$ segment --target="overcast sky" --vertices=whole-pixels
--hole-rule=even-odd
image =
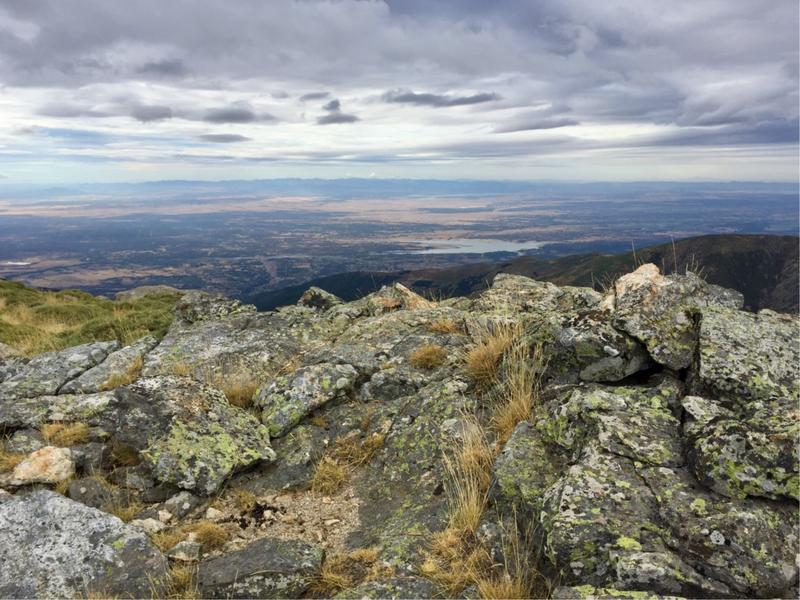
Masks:
[[[45,182],[297,177],[388,177],[610,180],[798,180],[798,0],[341,0],[0,0],[0,178],[8,182]]]

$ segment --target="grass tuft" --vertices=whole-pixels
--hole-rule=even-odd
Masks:
[[[315,597],[330,597],[343,590],[352,588],[367,582],[392,577],[395,569],[379,560],[379,551],[374,548],[361,548],[348,553],[335,554],[327,557],[316,580],[311,584],[310,591]]]
[[[316,465],[311,485],[311,489],[315,493],[323,495],[331,495],[338,491],[346,482],[348,478],[348,468],[335,459],[329,456],[323,456]]]
[[[104,507],[105,512],[107,512],[117,517],[124,522],[129,522],[140,512],[144,509],[144,504],[134,501],[127,500],[112,503]]]
[[[100,391],[105,391],[115,389],[115,388],[127,385],[135,381],[139,376],[144,364],[144,360],[142,356],[137,356],[124,372],[111,375],[101,388]]]
[[[444,364],[447,358],[447,353],[440,345],[425,345],[416,350],[409,358],[411,364],[420,369],[434,369]]]
[[[179,377],[187,377],[191,375],[192,370],[191,366],[187,363],[183,361],[179,361],[174,363],[171,367],[172,374]]]
[[[230,490],[229,494],[234,505],[240,512],[251,512],[256,505],[257,499],[254,493],[242,488],[237,488]]]
[[[62,447],[67,447],[86,442],[89,436],[89,426],[84,423],[66,423],[57,422],[45,424],[41,428],[41,432],[45,440],[52,445]]]
[[[210,551],[220,548],[225,545],[231,536],[224,527],[218,524],[206,520],[202,520],[187,526],[186,531],[194,534],[194,538],[196,542],[201,544],[204,551]]]
[[[500,362],[504,354],[519,334],[519,328],[509,325],[500,325],[485,334],[480,341],[473,346],[465,355],[465,364],[468,375],[480,388],[487,388],[495,381],[498,371]]]
[[[448,334],[460,333],[461,329],[457,323],[453,319],[447,318],[442,318],[432,321],[428,326],[428,330],[433,333]]]
[[[170,568],[167,585],[167,598],[178,600],[194,600],[200,598],[196,580],[196,567],[191,565],[173,564]]]
[[[538,345],[532,349],[527,345],[522,337],[517,337],[506,353],[502,371],[502,384],[492,400],[491,415],[491,425],[501,443],[507,442],[519,422],[531,419],[541,389],[541,377],[545,367],[544,354]]]
[[[142,461],[138,451],[130,445],[123,443],[118,440],[113,440],[110,447],[111,451],[111,456],[114,463],[119,466],[136,466]]]
[[[0,448],[0,473],[13,471],[16,466],[26,458],[25,454],[7,452],[6,450]]]

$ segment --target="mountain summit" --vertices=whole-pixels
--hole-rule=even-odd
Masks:
[[[29,357],[0,347],[0,426],[5,434],[0,473],[0,593],[3,597],[148,596],[235,598],[559,597],[787,597],[797,595],[798,524],[798,318],[772,311],[744,312],[742,293],[711,284],[693,273],[663,275],[656,264],[646,264],[614,281],[605,293],[499,273],[490,288],[476,295],[433,302],[396,283],[350,303],[315,287],[307,290],[296,305],[262,313],[235,300],[200,292],[182,293],[168,329],[129,342],[97,341]]]

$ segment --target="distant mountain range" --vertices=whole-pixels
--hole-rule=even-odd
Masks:
[[[594,253],[546,259],[528,255],[501,262],[483,262],[440,269],[423,269],[390,273],[355,271],[313,279],[302,284],[257,294],[246,299],[262,310],[269,310],[281,305],[294,304],[308,287],[317,286],[346,300],[356,299],[392,282],[400,282],[418,292],[435,297],[444,297],[468,295],[487,288],[499,272],[518,274],[563,285],[587,286],[601,289],[619,275],[630,271],[639,263],[653,262],[666,273],[689,270],[700,273],[711,283],[738,290],[744,295],[746,308],[753,311],[768,308],[781,312],[797,313],[800,304],[798,251],[800,238],[793,236],[782,236],[726,234],[695,237],[621,254],[611,255]]]

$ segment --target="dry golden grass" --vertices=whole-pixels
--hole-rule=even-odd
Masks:
[[[173,364],[171,368],[172,374],[179,377],[189,377],[192,371],[191,367],[187,362],[180,361]]]
[[[171,528],[173,529],[163,530],[150,535],[151,540],[162,552],[166,552],[182,541],[187,537],[187,533],[180,528]]]
[[[254,493],[242,488],[235,488],[229,491],[229,495],[235,507],[242,512],[251,512],[256,505],[257,499]]]
[[[314,415],[309,419],[309,423],[314,426],[322,428],[328,428],[328,422],[324,416],[318,415]]]
[[[173,564],[170,568],[166,590],[167,598],[177,600],[194,600],[200,597],[196,580],[196,567],[191,565]]]
[[[66,496],[70,483],[75,480],[75,476],[71,476],[58,482],[54,485],[53,490],[57,493]]]
[[[186,531],[194,534],[194,538],[196,542],[201,544],[204,551],[210,551],[220,548],[225,545],[230,538],[229,532],[221,525],[205,520],[203,520],[186,526]]]
[[[448,528],[433,535],[431,540],[430,553],[420,567],[420,571],[422,575],[433,581],[444,589],[446,597],[455,597],[467,587],[475,583],[490,566],[491,562],[488,554],[474,536],[452,528]]]
[[[134,501],[128,500],[113,503],[104,507],[105,512],[112,514],[124,522],[129,522],[140,512],[144,509],[144,504]]]
[[[121,373],[115,373],[105,382],[101,388],[101,391],[111,390],[134,382],[139,376],[144,364],[144,360],[142,356],[136,357],[125,371]]]
[[[317,577],[310,587],[311,594],[320,597],[329,597],[343,590],[355,587],[366,582],[392,577],[394,573],[394,568],[379,561],[379,551],[373,547],[364,549],[358,549],[348,553],[335,554],[327,557]]]
[[[492,400],[491,424],[501,443],[507,442],[518,423],[531,418],[540,393],[541,383],[541,376],[544,370],[543,352],[538,346],[531,349],[522,338],[518,336],[506,353],[502,376],[502,384],[499,391]]]
[[[444,364],[447,358],[447,353],[440,345],[426,345],[421,347],[411,354],[409,358],[411,364],[420,369],[434,369]]]
[[[447,495],[449,510],[449,526],[454,530],[466,533],[474,533],[478,526],[486,505],[488,488],[491,481],[492,467],[495,455],[494,450],[489,444],[483,429],[476,418],[464,415],[465,424],[453,455],[445,455],[444,461],[447,478],[445,488]]]
[[[428,330],[433,333],[449,334],[460,333],[461,329],[457,323],[453,319],[447,318],[442,318],[432,321],[428,326]]]
[[[111,456],[114,463],[120,466],[136,466],[142,461],[138,451],[134,448],[115,439],[111,444]]]
[[[230,404],[245,409],[252,406],[255,394],[258,390],[258,384],[250,378],[238,377],[224,382],[219,386],[222,392],[224,393]]]
[[[465,365],[468,374],[479,387],[487,388],[495,381],[498,371],[500,362],[504,354],[519,334],[518,328],[511,325],[499,325],[488,332],[465,354]]]
[[[381,448],[385,440],[385,434],[376,432],[366,438],[362,441],[356,431],[350,434],[336,439],[334,446],[328,456],[340,463],[344,465],[353,467],[365,464],[370,460],[377,450]]]
[[[7,452],[6,450],[0,448],[0,473],[13,471],[16,466],[26,458],[25,454]]]
[[[345,484],[348,479],[348,472],[347,467],[341,464],[336,459],[324,455],[316,465],[311,484],[311,490],[315,493],[323,495],[330,495],[335,493]]]
[[[62,423],[61,422],[44,424],[41,428],[41,432],[45,440],[50,444],[61,447],[67,447],[86,442],[89,436],[89,426],[84,423]]]

